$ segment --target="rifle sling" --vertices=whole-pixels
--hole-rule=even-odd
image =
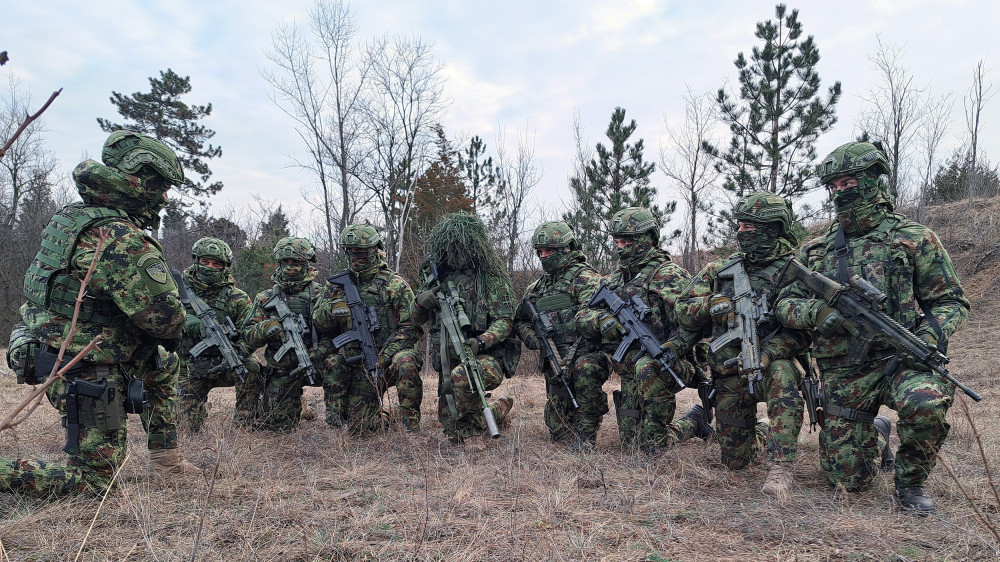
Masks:
[[[439,394],[445,398],[447,403],[452,420],[457,421],[459,417],[455,400],[454,395],[450,361],[448,350],[448,334],[439,312],[438,317],[440,340],[439,355],[441,364],[442,372],[441,382],[439,390]]]
[[[837,274],[839,283],[845,284],[849,281],[846,264],[847,254],[850,252],[846,242],[846,237],[842,225],[838,225],[838,229],[835,238],[835,250],[834,254],[837,259],[837,265],[838,269]]]
[[[865,423],[873,423],[876,415],[874,414],[850,408],[837,406],[828,402],[824,399],[823,409],[826,415],[838,417],[851,421],[855,421]]]

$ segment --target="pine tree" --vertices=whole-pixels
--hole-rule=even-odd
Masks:
[[[205,144],[215,135],[214,131],[200,124],[200,120],[211,115],[213,105],[188,105],[179,98],[191,92],[190,76],[181,77],[169,68],[160,72],[160,78],[149,78],[151,88],[149,93],[135,92],[128,96],[113,91],[110,100],[126,122],[119,124],[103,118],[96,118],[103,132],[110,132],[120,129],[132,130],[153,136],[173,149],[181,162],[185,172],[185,184],[176,188],[189,198],[197,201],[203,206],[207,205],[207,196],[219,192],[224,184],[220,181],[208,183],[212,173],[205,159],[220,157],[222,153],[221,147]],[[173,207],[185,208],[191,205],[175,199],[170,201]]]
[[[794,198],[808,191],[807,182],[813,177],[816,158],[815,143],[819,135],[829,129],[836,121],[835,107],[841,95],[840,81],[829,88],[825,99],[819,95],[820,78],[815,68],[821,57],[811,35],[802,40],[802,25],[798,20],[798,9],[788,13],[785,4],[778,4],[775,9],[775,21],[769,20],[757,24],[755,35],[764,45],[753,47],[749,62],[741,51],[734,62],[739,74],[740,91],[736,100],[723,88],[718,89],[717,100],[722,120],[728,124],[732,135],[728,149],[724,152],[718,147],[705,143],[706,150],[718,159],[716,168],[726,176],[724,187],[738,198],[750,192],[763,190]]]
[[[571,178],[570,185],[574,199],[574,210],[563,215],[563,219],[573,227],[592,264],[601,271],[609,271],[614,262],[614,246],[609,234],[611,217],[622,209],[635,206],[649,208],[663,226],[676,208],[676,201],[661,209],[655,202],[657,190],[650,182],[650,177],[655,170],[655,164],[644,160],[644,139],[638,139],[632,144],[628,143],[637,126],[634,119],[625,125],[626,110],[616,106],[606,132],[610,148],[601,143],[596,144],[597,157],[588,162],[585,170],[586,178]]]
[[[458,167],[464,180],[468,197],[472,200],[475,209],[481,211],[488,209],[493,203],[493,195],[501,178],[495,168],[492,156],[486,156],[486,143],[478,136],[473,136],[468,146],[464,151],[457,154],[458,160]]]

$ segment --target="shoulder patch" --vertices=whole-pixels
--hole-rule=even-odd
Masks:
[[[139,257],[136,263],[139,268],[145,270],[146,274],[154,281],[160,284],[164,284],[167,282],[168,274],[166,266],[161,257],[157,252],[147,252]]]

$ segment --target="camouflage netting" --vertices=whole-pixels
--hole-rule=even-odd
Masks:
[[[439,264],[455,270],[470,269],[477,269],[487,278],[487,289],[492,292],[498,291],[502,285],[509,286],[510,282],[507,270],[491,243],[486,227],[478,216],[462,211],[446,215],[428,237],[429,257]]]

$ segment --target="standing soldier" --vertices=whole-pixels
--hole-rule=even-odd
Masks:
[[[126,452],[126,414],[143,411],[143,383],[147,383],[153,412],[143,414],[152,466],[159,475],[198,470],[178,453],[176,428],[171,415],[176,395],[177,369],[176,349],[186,317],[159,245],[142,230],[157,227],[169,188],[184,181],[183,171],[174,152],[152,137],[129,131],[115,131],[109,136],[102,151],[102,163],[87,159],[74,169],[73,177],[82,201],[62,208],[44,230],[42,247],[25,275],[22,321],[12,334],[8,360],[20,379],[36,383],[45,380],[56,361],[59,348],[70,335],[76,298],[89,268],[95,267],[87,283],[73,338],[67,342],[64,364],[84,349],[98,335],[101,344],[46,391],[50,402],[60,411],[67,436],[68,464],[62,465],[39,460],[0,460],[0,489],[41,496],[104,491]]]
[[[447,214],[434,229],[427,242],[430,251],[421,268],[422,282],[410,310],[410,321],[415,327],[426,323],[432,314],[438,319],[430,327],[433,367],[439,372],[439,387],[438,416],[450,441],[457,444],[483,433],[485,428],[482,399],[472,385],[470,373],[454,354],[454,345],[465,345],[481,369],[484,392],[498,388],[504,377],[513,376],[520,357],[520,341],[509,337],[513,328],[514,305],[508,272],[491,244],[484,224],[476,215],[463,212]],[[436,295],[457,292],[457,306],[464,314],[461,328],[464,341],[453,342],[442,324],[441,303]],[[496,421],[502,425],[513,403],[513,398],[500,397],[488,405]]]
[[[182,370],[179,387],[178,410],[182,426],[194,432],[200,431],[207,416],[206,404],[209,392],[214,388],[234,386],[236,391],[235,420],[238,425],[251,426],[259,415],[258,399],[261,389],[259,364],[240,339],[241,332],[235,328],[242,327],[250,315],[252,306],[249,296],[236,286],[231,271],[233,252],[228,244],[217,238],[205,237],[197,240],[192,249],[193,264],[183,272],[183,280],[186,286],[188,301],[185,305],[187,318],[179,352],[182,360]],[[210,308],[215,323],[227,333],[210,334],[189,301],[195,297]],[[219,344],[209,339],[220,335],[231,341],[235,356],[227,360]],[[232,359],[239,360],[239,366],[229,365]],[[203,341],[207,344],[202,352],[198,347]],[[193,347],[198,351],[197,358],[191,354]]]
[[[317,280],[318,270],[309,263],[317,260],[312,245],[304,238],[286,237],[279,240],[274,247],[273,256],[277,262],[277,269],[273,276],[274,286],[257,294],[244,334],[249,349],[255,350],[265,345],[265,365],[261,368],[264,387],[264,401],[260,406],[262,410],[262,428],[273,431],[290,432],[299,424],[303,411],[301,400],[305,384],[320,384],[313,362],[317,339],[312,323],[312,313],[319,291]]]
[[[902,510],[925,515],[934,510],[934,503],[923,487],[950,428],[945,416],[953,400],[955,386],[906,354],[901,356],[885,345],[876,343],[858,363],[848,359],[849,349],[862,345],[851,334],[843,316],[824,301],[812,297],[798,281],[784,290],[776,310],[779,320],[796,329],[815,329],[814,354],[823,377],[825,425],[820,433],[821,464],[831,484],[844,486],[848,491],[862,491],[873,485],[878,466],[877,431],[873,421],[881,404],[899,412],[897,431],[900,441],[895,460],[895,496]],[[817,166],[820,180],[830,192],[838,218],[823,236],[804,245],[799,259],[811,269],[845,284],[856,273],[887,295],[884,311],[924,341],[930,349],[945,351],[948,340],[969,315],[970,306],[948,254],[932,230],[895,213],[884,176],[892,171],[881,143],[853,142],[838,147]]]
[[[744,324],[740,328],[756,331],[760,344],[760,364],[762,380],[754,382],[754,393],[750,394],[747,373],[741,373],[740,364],[732,359],[740,355],[742,338],[738,337],[720,349],[710,352],[708,356],[717,407],[717,427],[723,465],[732,470],[744,468],[757,456],[758,448],[755,432],[757,402],[766,401],[770,425],[766,443],[767,455],[771,464],[762,492],[786,499],[793,478],[791,466],[795,459],[803,415],[803,402],[799,389],[804,368],[794,357],[808,348],[809,336],[805,332],[783,328],[771,315],[778,293],[778,277],[794,251],[796,238],[791,231],[795,218],[789,201],[773,193],[761,192],[747,195],[737,202],[732,213],[738,224],[737,240],[740,251],[730,257],[710,263],[696,276],[677,301],[676,310],[681,329],[718,339],[736,327],[734,302],[738,297],[735,285],[749,286],[752,292],[739,295],[745,302],[758,307],[761,317],[756,325]],[[740,322],[748,322],[749,318],[744,316]]]
[[[544,356],[539,356],[546,383],[547,401],[544,410],[544,419],[554,443],[572,439],[573,450],[592,450],[604,415],[608,410],[607,396],[602,387],[609,375],[610,364],[607,356],[601,349],[599,336],[587,339],[577,335],[574,318],[580,309],[587,306],[599,287],[602,278],[588,263],[573,232],[564,221],[545,222],[534,230],[532,241],[542,265],[544,275],[527,288],[525,297],[517,310],[515,326],[516,333],[529,349],[538,350],[543,348],[541,338],[547,338],[558,356],[565,374],[565,380]],[[551,327],[551,333],[538,333],[539,328],[544,329]]]
[[[333,338],[354,327],[349,300],[342,283],[355,283],[363,308],[356,306],[355,310],[373,311],[377,322],[377,329],[370,334],[378,354],[376,373],[368,372],[363,360],[349,364],[348,359],[362,355],[361,344],[354,342],[327,356],[322,375],[326,408],[326,423],[338,427],[346,423],[354,432],[377,430],[381,425],[380,397],[386,392],[388,386],[396,386],[399,399],[401,421],[405,430],[418,431],[420,427],[420,408],[422,400],[421,358],[415,347],[422,332],[409,321],[409,306],[413,299],[413,292],[405,280],[387,267],[383,242],[377,230],[370,225],[356,224],[349,226],[342,232],[340,242],[349,262],[350,275],[348,279],[331,278],[324,286],[313,313],[313,320],[317,330],[323,339]]]
[[[678,328],[674,308],[675,301],[690,278],[686,271],[672,262],[669,254],[659,247],[659,223],[649,209],[631,206],[618,212],[612,217],[611,232],[617,247],[618,268],[605,283],[627,302],[636,297],[650,309],[645,322],[667,351],[677,354],[675,342],[667,341],[669,335]],[[639,447],[647,451],[669,447],[695,436],[707,438],[712,432],[701,406],[696,406],[681,419],[672,423],[676,407],[675,393],[679,390],[673,378],[660,363],[633,347],[615,368],[621,378],[621,391],[614,393],[622,445],[627,449]],[[603,310],[585,309],[578,314],[577,324],[583,334],[591,337],[602,336],[611,341],[620,340],[624,329],[614,316]],[[687,360],[679,359],[670,365],[686,385],[699,379],[696,367]]]

